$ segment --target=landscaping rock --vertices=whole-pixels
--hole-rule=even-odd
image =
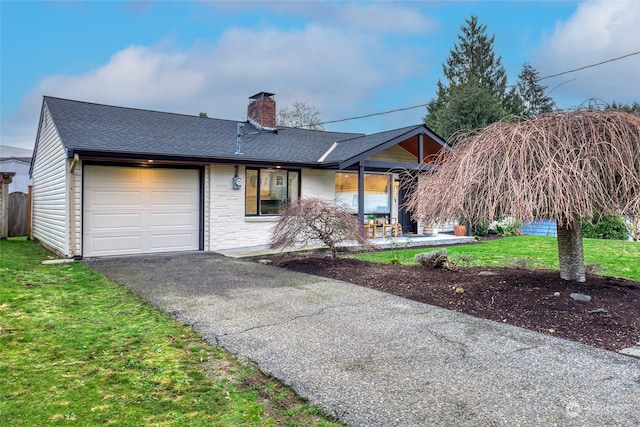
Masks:
[[[265,265],[273,263],[271,259],[260,259],[258,262],[261,264]]]
[[[478,276],[492,276],[497,275],[499,274],[494,272],[488,271],[482,271],[478,273]]]
[[[619,353],[628,356],[640,359],[640,343],[638,343],[638,345],[620,350]]]
[[[590,302],[592,298],[591,296],[578,293],[571,293],[570,296],[574,301],[589,302]]]

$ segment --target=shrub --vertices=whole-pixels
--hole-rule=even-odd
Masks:
[[[522,222],[515,219],[509,218],[505,220],[500,222],[495,225],[495,232],[500,235],[505,236],[514,236],[522,234],[519,229],[522,225]]]
[[[270,247],[276,249],[300,246],[310,246],[321,242],[331,250],[334,259],[337,255],[337,244],[346,241],[354,241],[360,245],[367,246],[367,240],[364,236],[364,231],[356,216],[352,214],[348,207],[331,202],[316,198],[304,198],[294,203],[281,214],[280,218],[271,231]]]
[[[442,268],[446,267],[450,260],[446,249],[439,249],[441,250],[431,251],[432,252],[419,253],[415,255],[415,261],[422,265],[425,268],[431,269]]]
[[[629,228],[625,220],[619,215],[605,215],[600,217],[596,217],[591,220],[586,220],[582,221],[582,235],[586,238],[596,238],[618,240],[627,240],[630,234]]]
[[[473,223],[472,224],[472,235],[475,236],[485,236],[489,234],[490,230],[490,222],[486,221],[477,221]]]

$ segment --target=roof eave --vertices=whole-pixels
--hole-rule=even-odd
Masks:
[[[77,154],[82,160],[95,161],[130,162],[137,163],[148,162],[150,160],[164,165],[179,164],[205,165],[218,163],[227,164],[236,164],[262,166],[271,166],[275,165],[293,168],[325,168],[332,164],[322,164],[315,162],[282,161],[271,159],[260,159],[244,157],[240,155],[209,157],[196,156],[168,155],[153,153],[116,152],[87,150],[77,149],[79,150],[68,150],[66,155],[70,158]]]

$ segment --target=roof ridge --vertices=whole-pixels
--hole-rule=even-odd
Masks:
[[[350,138],[338,141],[339,142],[345,142],[355,140],[357,139],[370,137],[383,134],[386,133],[390,133],[399,131],[403,131],[406,129],[406,133],[419,127],[422,127],[426,125],[422,124],[417,124],[415,125],[411,125],[394,129],[382,131],[370,134],[362,134],[353,138]]]
[[[72,102],[80,104],[93,105],[103,107],[113,108],[123,110],[130,110],[153,113],[174,115],[184,117],[205,119],[222,121],[238,123],[239,122],[244,123],[248,123],[248,121],[217,118],[211,117],[201,117],[198,115],[194,115],[183,113],[170,112],[143,108],[119,106],[110,104],[105,104],[96,102],[77,100],[65,98],[43,95],[44,100],[51,99],[63,101]]]

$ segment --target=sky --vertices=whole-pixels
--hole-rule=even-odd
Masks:
[[[333,121],[421,105],[435,97],[437,80],[443,80],[442,67],[466,20],[474,14],[487,28],[487,34],[495,36],[494,53],[501,58],[511,84],[515,84],[523,65],[528,62],[544,77],[634,53],[626,58],[540,81],[563,110],[589,104],[590,99],[631,103],[640,99],[640,0],[546,1],[134,1],[22,1],[0,0],[0,144],[33,149],[43,95],[105,104],[194,115],[205,111],[209,117],[245,121],[248,98],[261,91],[274,93],[278,109],[303,101],[319,110],[322,121]],[[427,110],[423,107],[325,125],[326,130],[372,133],[421,123]]]

